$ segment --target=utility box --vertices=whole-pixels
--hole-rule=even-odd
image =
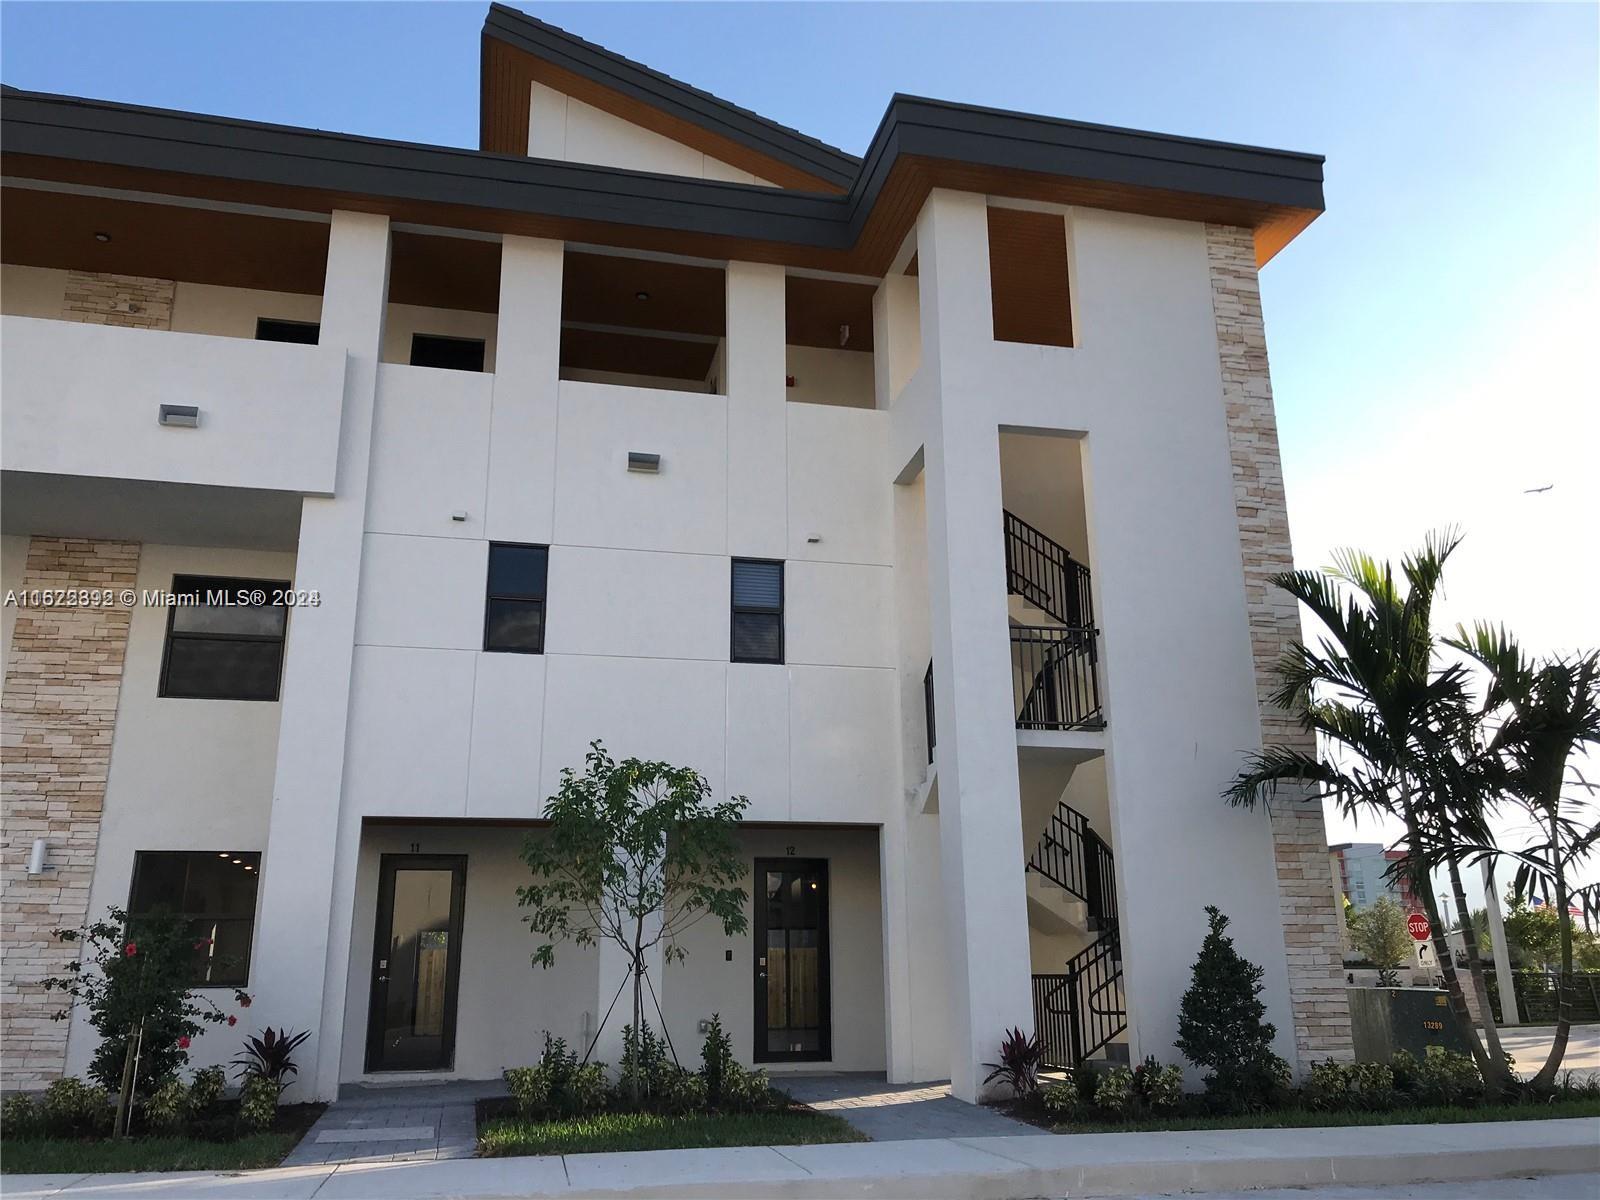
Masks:
[[[1425,1055],[1427,1047],[1437,1045],[1453,1051],[1469,1053],[1466,1038],[1449,1006],[1447,994],[1438,988],[1347,988],[1355,1059],[1359,1062],[1387,1062],[1396,1050],[1405,1049],[1420,1059]]]

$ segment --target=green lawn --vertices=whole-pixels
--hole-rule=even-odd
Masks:
[[[225,1142],[179,1137],[134,1137],[122,1140],[88,1140],[49,1138],[6,1139],[0,1146],[0,1170],[7,1174],[56,1173],[68,1174],[145,1171],[218,1171],[277,1166],[326,1107],[317,1103],[280,1108],[276,1126],[272,1130]]]
[[[1064,1134],[1089,1133],[1332,1127],[1457,1123],[1600,1117],[1600,1098],[1582,1098],[1543,1104],[1534,1103],[1471,1108],[1449,1107],[1412,1108],[1378,1112],[1326,1112],[1297,1109],[1238,1116],[1180,1115],[1165,1119],[1143,1119],[1124,1123],[1096,1122],[1045,1124],[1054,1132]],[[1046,1123],[1019,1111],[1012,1114],[1038,1124]]]
[[[535,1121],[512,1116],[494,1116],[479,1126],[479,1154],[486,1157],[758,1145],[788,1145],[869,1140],[839,1117],[797,1108],[782,1112],[750,1114],[664,1116],[656,1114],[605,1114],[559,1121]]]

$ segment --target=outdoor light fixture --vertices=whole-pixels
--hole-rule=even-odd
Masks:
[[[644,290],[640,290],[635,292],[635,299],[642,302],[650,300],[650,293]]]
[[[468,518],[468,512],[465,510],[454,510],[451,515],[452,522],[466,522]]]
[[[199,410],[197,406],[168,404],[162,403],[159,408],[158,422],[163,426],[171,427],[196,428],[199,422]]]
[[[102,243],[109,243],[111,240],[111,234],[101,231],[97,231],[92,235],[96,241]]]
[[[47,840],[43,838],[33,840],[28,867],[28,873],[29,877],[42,875],[48,870],[55,869],[47,863],[49,845]]]
[[[642,473],[659,473],[661,464],[661,455],[657,453],[630,451],[628,455],[628,471]]]

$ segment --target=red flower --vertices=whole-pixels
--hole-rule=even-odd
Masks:
[[[237,1024],[237,1017],[233,1015],[229,1015],[227,1018],[227,1023],[230,1027]]]
[[[178,1045],[180,1049],[186,1050],[190,1047],[191,1041],[190,1036],[184,1035],[178,1039]]]
[[[130,942],[125,946],[124,955],[130,958],[136,955],[137,951],[136,943]]]

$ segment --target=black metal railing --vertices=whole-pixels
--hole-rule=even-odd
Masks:
[[[1075,560],[1063,546],[1009,511],[1003,511],[1007,589],[1067,626],[1090,627],[1094,624],[1089,569]]]
[[[1114,928],[1068,962],[1062,974],[1033,975],[1035,1027],[1045,1049],[1047,1066],[1074,1067],[1114,1040],[1127,1026],[1118,933]]]
[[[1010,632],[1017,707],[1016,725],[1021,729],[1052,730],[1102,727],[1104,722],[1097,676],[1097,631],[1088,626],[1012,626]]]
[[[924,679],[925,720],[926,724],[927,761],[931,765],[934,760],[934,753],[936,745],[936,731],[933,664],[930,660]]]
[[[1113,855],[1110,848],[1092,828],[1084,814],[1061,801],[1028,862],[1028,867],[1083,902],[1092,929],[1110,928],[1118,917]]]
[[[1514,969],[1512,975],[1519,1014],[1523,1023],[1550,1023],[1559,1017],[1561,972],[1530,969]],[[1576,971],[1567,976],[1567,995],[1571,1020],[1577,1023],[1590,1024],[1600,1021],[1600,971]],[[1490,969],[1485,976],[1491,1009],[1497,1021],[1503,1021],[1498,973]]]

